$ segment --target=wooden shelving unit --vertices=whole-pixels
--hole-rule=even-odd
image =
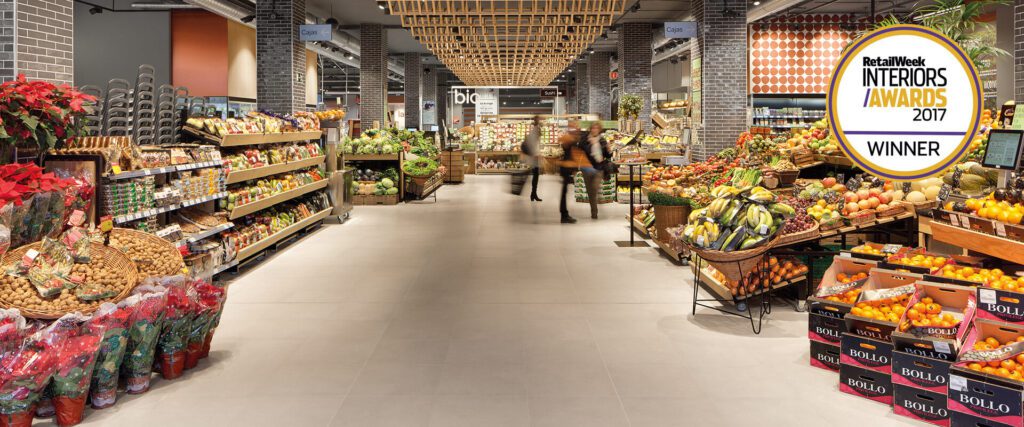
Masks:
[[[930,224],[930,229],[933,239],[954,245],[972,251],[984,254],[1019,264],[1024,264],[1024,242],[1018,241],[959,227],[933,220]]]
[[[181,202],[158,208],[152,208],[129,214],[119,215],[113,218],[115,224],[120,224],[137,220],[195,205],[211,201],[227,196],[228,192],[221,192],[212,195],[194,199],[183,200]]]
[[[276,174],[286,172],[297,170],[322,164],[327,156],[318,156],[313,158],[249,169],[232,171],[228,174],[226,184],[232,184]]]
[[[270,246],[281,241],[286,238],[329,216],[333,208],[328,208],[295,223],[255,243],[239,250],[237,255],[235,261],[243,261],[257,255]]]
[[[234,219],[268,208],[277,204],[326,187],[328,183],[326,179],[322,179],[313,183],[298,187],[260,200],[235,207],[229,214],[229,219]]]
[[[230,147],[290,142],[306,141],[320,138],[323,132],[319,130],[313,131],[289,132],[282,133],[260,134],[234,134],[226,135],[220,138],[219,143],[220,147]]]
[[[109,180],[118,180],[136,178],[153,175],[157,175],[174,172],[222,166],[220,161],[209,161],[204,162],[176,165],[172,165],[156,168],[150,168],[124,172],[117,174],[109,174],[103,177]]]

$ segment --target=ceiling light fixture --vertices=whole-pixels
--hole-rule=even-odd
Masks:
[[[630,7],[629,11],[635,13],[639,11],[641,7],[640,2],[640,0],[637,0],[635,4],[634,2],[634,5]]]
[[[350,60],[354,59],[354,55],[352,53],[348,52],[345,53],[345,58],[349,60]]]
[[[104,13],[102,8],[98,6],[95,6],[89,9],[89,13],[92,15]]]
[[[243,23],[248,23],[253,21],[257,17],[254,15],[248,15],[246,16],[241,18],[240,21]],[[90,14],[92,11],[93,10],[90,10]]]
[[[754,1],[753,4],[754,6],[758,6],[762,3],[759,1]]]

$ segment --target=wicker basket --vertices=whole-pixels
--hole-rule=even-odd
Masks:
[[[75,310],[88,315],[97,310],[102,302],[118,302],[127,297],[138,283],[138,273],[135,264],[126,256],[122,252],[99,243],[91,243],[90,248],[91,257],[103,259],[105,267],[127,278],[130,285],[121,290],[117,295],[107,299],[96,301],[87,308]],[[0,305],[9,308],[17,308],[24,317],[39,319],[58,319],[67,312],[43,311],[19,306],[10,301],[0,300]],[[0,268],[6,269],[17,262],[30,249],[38,250],[41,245],[39,241],[8,251],[0,260]]]
[[[881,218],[895,216],[905,212],[906,205],[902,204],[892,204],[888,210],[880,211],[876,210],[877,217]]]
[[[138,240],[144,241],[148,241],[157,247],[162,246],[166,248],[163,251],[167,256],[172,258],[172,262],[175,267],[173,271],[163,272],[157,276],[168,276],[180,274],[185,267],[184,260],[180,252],[172,243],[153,234],[135,230],[122,228],[116,228],[111,231],[111,237],[130,236]],[[139,264],[144,261],[140,259],[132,258],[132,255],[122,250],[135,263],[139,271],[139,278],[143,280],[151,276],[147,273],[143,273],[143,266]],[[115,248],[120,250],[122,248]]]
[[[688,206],[678,206],[654,205],[655,223],[655,235],[657,239],[663,242],[669,242],[668,238],[669,234],[666,229],[686,224],[692,209]]]
[[[927,211],[933,209],[937,206],[937,201],[912,202],[905,200],[900,202],[902,202],[910,211],[921,212]]]
[[[762,260],[764,255],[781,240],[781,235],[777,234],[773,239],[760,246],[746,250],[726,252],[690,246],[690,250],[708,263],[724,275],[728,280],[738,282],[758,264]]]
[[[800,241],[818,236],[820,233],[820,224],[816,223],[809,229],[802,231],[781,236],[777,245],[785,245],[794,242]]]
[[[862,210],[845,217],[844,217],[847,222],[852,226],[860,226],[869,223],[873,222],[876,218],[876,211],[872,210]]]

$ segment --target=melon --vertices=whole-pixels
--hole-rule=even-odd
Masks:
[[[927,200],[925,194],[920,191],[913,191],[906,195],[906,201],[917,203],[924,202]]]
[[[940,187],[936,185],[933,185],[926,188],[923,192],[927,200],[933,200],[937,199],[940,189]]]

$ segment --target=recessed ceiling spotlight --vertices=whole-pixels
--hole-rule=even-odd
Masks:
[[[385,10],[386,8],[386,6],[385,2],[379,1],[378,0],[377,5],[380,10]]]
[[[759,1],[754,1],[753,4],[754,6],[758,6],[762,3]]]
[[[354,59],[354,55],[352,53],[346,52],[345,57],[346,59],[350,60]]]
[[[587,52],[591,54],[593,54],[595,51],[593,47],[588,47]]]

